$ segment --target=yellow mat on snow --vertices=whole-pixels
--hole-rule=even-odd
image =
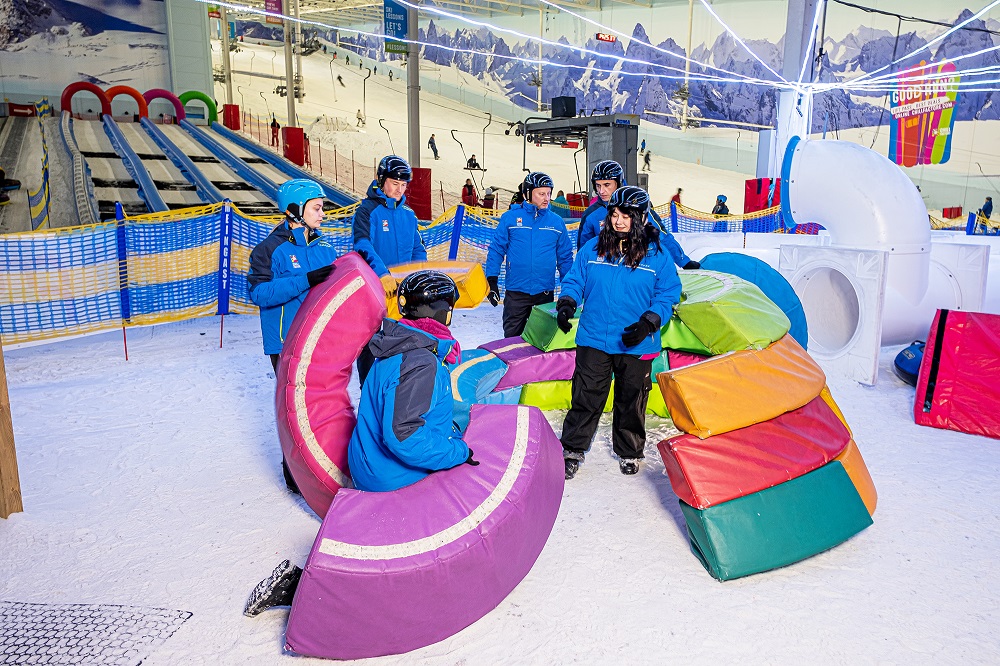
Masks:
[[[481,264],[474,262],[444,261],[435,262],[413,262],[390,267],[390,274],[400,281],[408,275],[419,270],[433,270],[442,272],[450,276],[456,283],[459,293],[459,298],[456,304],[456,309],[463,308],[475,308],[485,299],[489,292],[489,287]],[[388,299],[388,317],[398,320],[401,316],[398,310],[397,299],[395,297]]]

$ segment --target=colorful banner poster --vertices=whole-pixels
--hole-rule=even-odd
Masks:
[[[892,116],[888,157],[898,165],[909,166],[946,163],[950,157],[951,140],[954,123],[954,113],[959,94],[957,86],[961,77],[948,75],[957,70],[953,63],[938,65],[921,60],[920,67],[897,77],[897,90],[892,92],[890,112]]]
[[[210,18],[214,18],[218,19],[221,18],[221,14],[220,9],[218,5],[209,4],[207,5],[208,11],[208,15]]]
[[[385,40],[384,49],[386,53],[399,53],[404,54],[408,53],[408,44],[399,40],[406,39],[408,31],[408,8],[392,0],[384,0],[384,30]]]
[[[277,14],[282,14],[282,0],[265,0],[264,7],[265,11]],[[266,16],[266,23],[277,24],[283,24],[283,19],[277,16]]]

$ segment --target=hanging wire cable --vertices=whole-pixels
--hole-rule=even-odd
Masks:
[[[840,0],[829,0],[838,4],[870,13],[895,17],[903,21],[916,22],[946,27],[950,28],[953,24],[945,22],[904,15],[889,11],[860,5]],[[969,31],[973,31],[986,33],[1000,37],[1000,32],[986,28],[970,27],[964,27],[963,29]]]
[[[884,115],[886,102],[888,102],[890,93],[886,92],[881,106],[879,120],[876,126],[876,130],[870,148],[873,148],[878,137]],[[890,59],[893,60],[895,57],[901,30],[902,20],[898,18],[897,25],[897,31],[894,42],[893,51]]]

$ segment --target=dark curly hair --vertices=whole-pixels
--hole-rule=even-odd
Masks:
[[[634,270],[644,259],[650,246],[654,246],[657,251],[661,251],[659,229],[648,221],[637,209],[625,208],[618,209],[623,213],[629,215],[632,221],[631,228],[625,237],[621,239],[614,229],[610,219],[615,208],[609,207],[607,215],[599,236],[596,249],[597,256],[611,262],[615,262],[624,257],[624,263]]]

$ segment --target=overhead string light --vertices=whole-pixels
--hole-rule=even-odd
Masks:
[[[548,0],[538,0],[542,3],[596,27],[602,32],[610,33],[640,44],[663,54],[675,57],[703,68],[714,70],[737,77],[749,78],[742,74],[693,59],[687,56],[634,37],[624,32],[617,30],[610,26],[601,23]],[[779,81],[771,81],[773,85],[784,86]]]
[[[797,84],[801,87],[807,66],[811,59],[816,37],[818,30],[821,11],[824,7],[824,2],[817,2],[810,33],[810,38],[806,49],[804,49],[804,57],[797,80]],[[806,84],[807,86],[811,85],[811,82]]]
[[[769,71],[780,81],[791,86],[790,82],[772,68],[750,48],[722,19],[711,7],[706,0],[699,0],[705,8],[741,46],[753,57]],[[1000,0],[996,1],[1000,4]]]
[[[673,80],[684,80],[684,76],[623,71],[617,68],[611,69],[564,63],[558,63],[540,59],[501,54],[473,49],[459,48],[418,40],[413,40],[402,38],[392,38],[396,41],[444,50],[454,53],[469,54],[536,65],[541,64],[546,66],[634,77],[652,77]],[[279,18],[304,25],[310,25],[375,38],[381,40],[385,38],[383,34],[330,24],[315,20],[299,19],[286,15],[244,5],[212,0],[195,0],[200,3],[224,6],[235,11]],[[749,77],[737,79],[718,77],[710,75],[689,76],[691,81],[710,83],[726,83],[749,84],[765,86],[775,86],[776,82]],[[667,67],[661,65],[640,60],[624,59],[630,62],[656,67]],[[558,47],[580,50],[580,48],[556,43]],[[597,53],[601,57],[616,57]],[[677,68],[667,68],[682,71]]]
[[[992,46],[972,53],[964,54],[922,65],[917,64],[895,72],[868,79],[858,77],[852,80],[838,83],[832,83],[820,84],[817,88],[821,92],[832,89],[857,89],[872,84],[877,85],[879,84],[893,86],[898,78],[913,74],[921,73],[930,66],[938,66],[963,60],[987,53],[1000,50],[1000,46]],[[958,70],[947,73],[941,73],[947,76],[962,76],[969,72],[975,71],[983,68],[971,68],[967,70]],[[933,72],[922,76],[936,76]]]

